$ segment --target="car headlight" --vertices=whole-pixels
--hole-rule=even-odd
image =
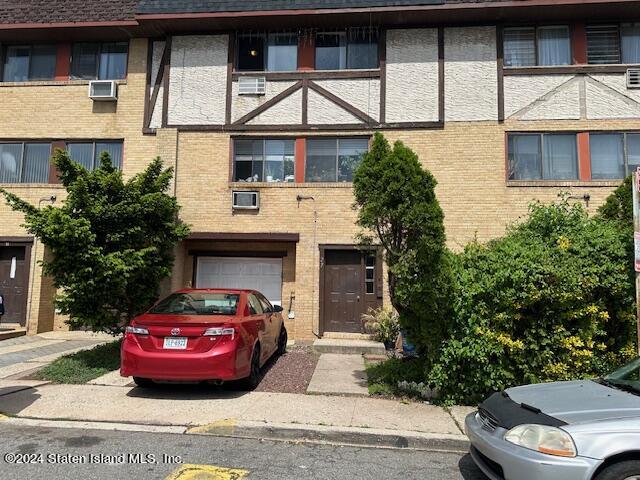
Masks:
[[[575,457],[577,454],[575,445],[570,435],[566,432],[558,428],[544,425],[529,424],[525,424],[514,427],[505,434],[504,439],[509,442],[532,450],[551,455],[567,457]]]

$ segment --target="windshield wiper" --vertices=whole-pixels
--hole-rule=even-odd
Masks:
[[[605,377],[601,377],[597,380],[602,384],[611,388],[617,389],[629,393],[636,395],[640,395],[640,390],[639,390],[631,385],[625,383],[621,383],[613,382],[604,378]]]

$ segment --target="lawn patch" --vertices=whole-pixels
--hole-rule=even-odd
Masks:
[[[428,387],[423,384],[425,377],[425,364],[423,359],[417,358],[392,358],[383,362],[367,362],[366,366],[369,394],[375,396],[410,398],[418,398],[423,399],[425,394],[429,391]]]
[[[91,349],[80,351],[75,353],[63,356],[38,371],[34,376],[36,379],[47,380],[55,383],[78,384],[82,384],[119,368],[120,364],[120,350],[121,340],[99,345]]]

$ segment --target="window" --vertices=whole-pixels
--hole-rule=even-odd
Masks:
[[[115,43],[80,43],[74,44],[73,48],[71,66],[71,77],[77,79],[95,79],[106,80],[121,79],[125,78],[127,69],[127,49],[128,45],[125,41]]]
[[[378,31],[371,29],[350,29],[346,31],[332,32],[321,32],[316,35],[315,44],[315,64],[317,70],[365,69],[379,68],[378,57]]]
[[[541,27],[523,27],[505,28],[504,33],[504,64],[508,67],[566,65],[571,64],[571,53],[570,34],[568,26],[543,26]]]
[[[272,33],[268,34],[252,34],[240,35],[238,38],[238,48],[237,71],[295,71],[297,68],[297,59],[298,37],[296,33]]]
[[[640,64],[640,24],[636,23],[633,24],[630,23],[621,25],[621,38],[622,60],[623,64]]]
[[[120,169],[122,165],[122,156],[123,146],[122,142],[102,141],[100,142],[89,142],[67,143],[67,149],[72,160],[82,165],[89,170],[93,170],[100,165],[100,159],[102,152],[107,152],[110,156],[114,167]]]
[[[54,79],[55,75],[56,61],[56,49],[55,45],[28,45],[24,46],[7,46],[4,62],[3,77],[3,82],[19,82],[41,80],[49,80]]]
[[[508,134],[508,150],[509,172],[508,179],[513,180],[570,180],[578,178],[577,142],[575,134]]]
[[[305,174],[305,181],[310,182],[352,182],[353,174],[360,162],[364,153],[368,152],[368,139],[364,138],[316,138],[307,140],[307,152]]]
[[[234,181],[259,182],[295,182],[294,170],[295,158],[294,152],[295,144],[294,139],[235,139],[234,144]]]
[[[190,293],[174,293],[157,303],[148,313],[154,314],[195,315],[235,315],[239,301],[239,294],[217,293],[192,292]]]
[[[0,183],[48,183],[49,169],[51,153],[51,143],[37,143],[0,143]]]
[[[640,133],[593,133],[589,135],[590,140],[591,170],[593,179],[621,179],[635,170],[640,164]]]
[[[624,23],[620,25],[613,24],[611,25],[590,25],[586,27],[587,37],[587,52],[589,64],[640,64],[640,24],[636,23]]]
[[[365,290],[367,294],[371,294],[375,293],[375,274],[376,258],[374,255],[368,254],[365,258]]]
[[[263,312],[264,314],[262,305],[254,294],[248,294],[247,298],[250,312],[251,315],[262,314]]]

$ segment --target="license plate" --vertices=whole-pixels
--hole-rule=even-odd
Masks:
[[[165,337],[163,347],[165,349],[187,349],[187,337]]]

